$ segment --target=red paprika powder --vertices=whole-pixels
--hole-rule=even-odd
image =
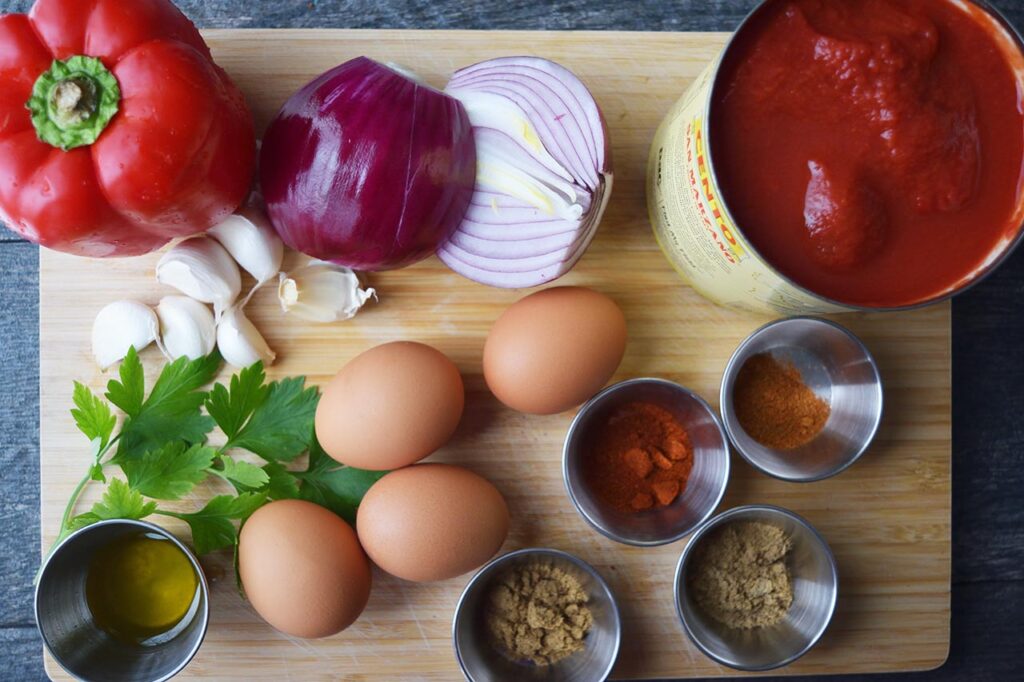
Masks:
[[[651,403],[635,402],[618,407],[594,433],[590,441],[590,458],[586,468],[588,484],[600,500],[619,511],[636,512],[670,505],[684,490],[693,465],[692,449],[686,429],[669,411]]]

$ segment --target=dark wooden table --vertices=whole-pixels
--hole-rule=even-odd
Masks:
[[[955,301],[953,316],[953,547],[952,642],[948,663],[936,672],[893,676],[882,679],[973,680],[1024,679],[1024,417],[1024,249],[1020,251],[993,276]],[[43,680],[41,647],[33,620],[31,580],[39,561],[38,376],[38,248],[0,229],[0,553],[0,680]],[[201,27],[306,27],[564,30],[568,29],[673,31],[732,30],[756,0],[492,0],[424,0],[178,0],[178,4]],[[1024,0],[997,0],[997,4],[1018,27],[1024,26]],[[28,10],[31,0],[0,0],[0,13]]]

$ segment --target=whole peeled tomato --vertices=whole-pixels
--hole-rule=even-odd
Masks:
[[[252,116],[240,91],[216,64],[197,29],[169,0],[37,0],[28,14],[0,15],[0,219],[26,239],[55,250],[92,257],[139,255],[159,248],[170,240],[203,231],[230,216],[249,193],[255,164],[255,137]]]
[[[260,616],[279,631],[298,637],[309,638],[326,637],[345,629],[357,619],[368,602],[371,584],[371,573],[368,560],[351,526],[330,511],[313,503],[299,500],[279,500],[261,507],[243,525],[238,544],[238,572],[247,597]]]
[[[332,69],[303,87],[288,100],[272,122],[263,139],[260,162],[261,187],[272,222],[286,244],[313,257],[360,270],[384,270],[407,266],[432,254],[458,227],[470,204],[476,173],[476,156],[471,124],[461,102],[394,68],[361,56]]]

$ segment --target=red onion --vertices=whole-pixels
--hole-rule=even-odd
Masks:
[[[457,100],[403,73],[362,56],[334,68],[303,87],[287,101],[266,132],[261,149],[260,180],[269,216],[286,245],[311,256],[359,270],[382,270],[407,266],[430,255],[451,235],[465,215],[474,189],[475,149],[468,114]]]
[[[570,71],[548,60],[531,57],[510,57],[483,62],[456,72],[444,91],[464,103],[473,126],[477,150],[477,180],[470,207],[457,231],[438,249],[439,258],[455,271],[478,282],[498,287],[515,288],[531,287],[554,280],[569,271],[583,254],[595,233],[611,191],[610,150],[606,126],[598,106],[584,84]]]

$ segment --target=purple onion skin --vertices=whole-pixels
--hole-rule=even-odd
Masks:
[[[362,271],[375,271],[404,267],[428,257],[457,229],[469,206],[475,184],[476,151],[468,115],[459,101],[365,57],[355,58],[323,74],[295,93],[285,104],[266,131],[261,147],[260,179],[269,217],[286,245],[308,255]]]

